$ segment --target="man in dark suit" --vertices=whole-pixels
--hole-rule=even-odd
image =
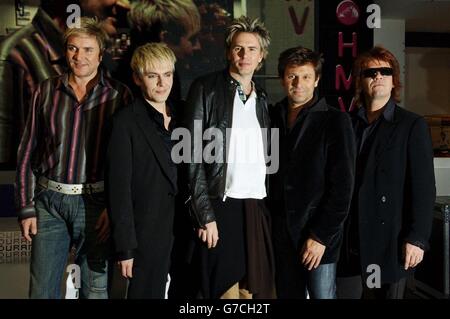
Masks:
[[[322,59],[320,54],[299,46],[288,49],[280,54],[278,68],[279,75],[287,97],[276,105],[272,112],[272,125],[280,130],[280,169],[271,179],[270,195],[273,220],[273,238],[276,262],[276,274],[277,294],[279,298],[305,298],[308,292],[311,299],[331,299],[336,297],[336,265],[342,237],[343,224],[348,212],[353,188],[354,174],[355,150],[353,133],[349,116],[327,105],[325,98],[319,99],[315,90],[321,77]]]
[[[174,197],[177,191],[177,174],[176,167],[171,158],[172,141],[171,132],[174,126],[172,106],[166,102],[172,88],[175,59],[174,52],[163,43],[150,43],[137,48],[130,63],[134,73],[134,81],[140,87],[142,94],[127,108],[120,112],[114,117],[112,131],[107,154],[108,166],[108,178],[107,185],[113,235],[118,262],[123,276],[130,279],[127,298],[164,298],[173,239]]]
[[[364,298],[395,299],[403,297],[407,275],[422,261],[424,252],[427,248],[432,224],[432,214],[435,198],[435,187],[432,146],[426,122],[421,116],[405,110],[397,105],[400,100],[399,64],[392,53],[381,47],[375,47],[357,58],[353,72],[355,83],[355,100],[360,107],[353,113],[353,122],[358,150],[355,189],[348,221],[339,269],[340,275],[356,275],[356,281],[346,289],[344,284],[338,288],[338,294],[343,297],[360,297],[362,288]]]

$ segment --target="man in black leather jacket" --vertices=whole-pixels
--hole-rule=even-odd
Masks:
[[[197,79],[192,85],[188,94],[185,123],[193,138],[191,162],[188,169],[188,179],[194,210],[199,223],[198,236],[201,240],[198,259],[201,265],[201,293],[204,298],[269,298],[273,296],[273,256],[270,240],[266,240],[270,235],[269,222],[262,200],[266,195],[266,184],[267,130],[270,125],[266,95],[252,80],[254,72],[261,67],[263,61],[267,54],[270,40],[268,31],[257,19],[251,20],[245,16],[231,22],[226,35],[227,57],[230,66],[225,70],[213,73]],[[197,136],[203,136],[203,140],[198,140]]]

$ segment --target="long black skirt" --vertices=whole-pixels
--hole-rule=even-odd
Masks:
[[[206,243],[199,243],[198,248],[198,256],[200,264],[200,270],[201,294],[203,298],[210,298],[214,299],[218,298],[232,286],[243,279],[246,273],[246,246],[244,222],[244,200],[228,198],[224,202],[220,199],[211,201],[215,213],[218,229],[219,239],[215,248],[208,249]]]

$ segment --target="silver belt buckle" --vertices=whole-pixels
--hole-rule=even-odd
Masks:
[[[50,180],[44,177],[43,177],[38,180],[38,182],[42,187],[61,193],[68,195],[72,195],[91,194],[98,192],[102,192],[102,182],[100,182],[93,184],[65,184]],[[99,184],[99,187],[94,187],[95,184]]]

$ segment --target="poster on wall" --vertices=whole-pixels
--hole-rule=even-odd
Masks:
[[[18,0],[17,2],[16,0],[16,8],[15,13],[16,11],[16,25],[20,27],[21,26],[25,26],[30,23],[32,18],[32,14],[30,8],[22,1]]]
[[[185,98],[190,85],[195,78],[204,74],[225,68],[226,64],[225,45],[225,40],[224,36],[226,27],[233,18],[233,0],[215,0],[211,1],[205,0],[194,0],[199,10],[201,18],[201,28],[198,34],[199,48],[178,65],[178,71],[180,75],[181,89],[181,96]]]
[[[270,53],[266,62],[266,73],[271,74],[276,74],[279,53],[287,48],[301,45],[308,48],[314,49],[314,1],[310,0],[296,1],[288,1],[264,1],[264,8],[261,8],[264,15],[264,22],[270,31],[271,37],[271,42]]]
[[[165,20],[172,29],[160,31],[158,35],[167,31],[166,37],[159,40],[171,43],[177,56],[176,73],[179,95],[182,100],[186,95],[190,85],[196,77],[225,67],[224,35],[226,26],[233,16],[233,0],[204,1],[206,0],[161,1],[119,0],[110,6],[105,2],[79,1],[82,15],[98,17],[111,39],[102,61],[104,70],[113,77],[125,83],[132,88],[134,82],[126,75],[131,75],[129,64],[133,48],[146,42],[156,41],[151,33],[156,29],[149,27],[147,39],[144,32],[133,38],[133,25],[129,23],[129,16],[136,4],[145,4],[143,22],[150,24],[159,18],[150,15],[156,11],[150,6],[156,6],[163,11],[158,17]],[[14,216],[14,185],[16,162],[16,155],[29,112],[33,92],[39,83],[50,77],[60,75],[66,68],[62,39],[62,30],[58,30],[52,23],[62,17],[61,21],[66,21],[66,17],[73,12],[68,6],[77,1],[63,0],[59,1],[43,1],[37,15],[35,6],[31,11],[20,1],[11,4],[10,18],[16,21],[20,29],[27,28],[29,32],[12,32],[0,41],[0,103],[0,216]],[[174,24],[181,25],[186,21],[191,21],[196,26],[195,31],[185,34],[185,30],[173,28]],[[190,10],[195,9],[196,13],[190,17],[186,17],[188,10],[175,4],[182,4]],[[137,39],[143,42],[133,43]],[[23,38],[31,34],[29,38]]]
[[[315,47],[314,42],[315,0],[289,1],[290,0],[277,1],[261,0],[261,1],[247,2],[247,12],[250,17],[258,17],[264,22],[270,33],[271,37],[271,43],[269,49],[269,54],[265,62],[262,70],[256,74],[256,77],[267,92],[271,102],[278,102],[284,95],[282,88],[279,83],[277,71],[278,57],[283,50],[300,45],[313,49]]]
[[[138,45],[153,41],[161,41],[170,43],[177,57],[176,72],[176,90],[179,98],[184,99],[191,83],[196,77],[225,67],[224,34],[226,26],[233,16],[233,0],[192,0],[167,2],[131,0],[119,0],[111,6],[106,4],[88,6],[92,1],[79,1],[82,15],[95,16],[101,21],[111,40],[106,53],[103,57],[103,65],[111,76],[133,87],[129,64],[133,50]],[[62,32],[41,33],[40,28],[35,25],[49,24],[59,16],[65,17],[73,11],[68,7],[72,1],[57,1],[48,1],[52,6],[41,5],[41,14],[34,17],[32,22],[24,20],[31,18],[27,6],[18,1],[12,14],[25,25],[34,35],[31,39],[20,39],[17,32],[8,35],[8,39],[1,39],[0,48],[5,56],[0,61],[0,74],[2,79],[0,90],[0,170],[15,170],[16,154],[29,111],[32,94],[38,83],[52,76],[61,74],[66,66],[62,44]],[[129,23],[131,14],[140,3],[143,15],[138,22],[146,24],[147,28],[135,36],[137,27]],[[162,25],[153,24],[157,19],[164,20],[169,30],[154,31]],[[195,30],[191,32],[182,29],[193,25]],[[22,40],[30,44],[25,48],[21,48]],[[187,16],[191,11],[194,7],[197,13]],[[50,12],[43,18],[44,8]],[[155,10],[166,11],[156,15]],[[47,27],[46,31],[53,28]]]

